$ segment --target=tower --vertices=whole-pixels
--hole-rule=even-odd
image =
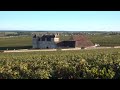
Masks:
[[[57,42],[55,43],[59,42],[59,34],[57,33],[56,35],[55,33],[54,42]]]
[[[38,48],[38,43],[37,36],[35,34],[32,39],[32,42],[33,48]]]

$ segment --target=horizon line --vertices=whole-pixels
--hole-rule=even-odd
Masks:
[[[109,31],[97,30],[98,31],[92,30],[94,31],[90,30],[84,30],[86,31],[82,30],[84,31],[80,30],[82,31],[75,30],[71,31],[73,30],[29,30],[25,29],[27,30],[0,30],[0,31],[4,31],[2,32],[7,31],[17,31],[15,32],[20,31],[29,31],[33,32],[38,31],[47,32],[45,31],[49,32],[53,31],[51,32],[60,32],[58,31],[63,32],[65,31],[70,32],[87,32],[85,31],[89,32],[88,31],[92,32],[90,31],[94,32],[92,31],[97,32],[117,32],[114,30],[115,31]],[[117,31],[118,32],[120,32],[120,31]]]

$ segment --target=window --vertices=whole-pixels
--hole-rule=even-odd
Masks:
[[[38,41],[40,41],[40,38],[38,38]]]
[[[47,41],[51,41],[51,38],[47,38]]]
[[[42,41],[45,41],[45,38],[42,38]]]

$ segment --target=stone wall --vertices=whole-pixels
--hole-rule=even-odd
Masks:
[[[38,43],[37,38],[33,38],[32,41],[33,48],[38,48]]]
[[[37,48],[44,49],[49,48],[47,49],[51,48],[52,49],[57,48],[56,42],[55,44],[53,37],[51,40],[52,41],[46,41],[48,40],[42,41],[38,41],[38,38],[33,38],[32,42],[33,48]]]
[[[38,44],[38,48],[43,48],[41,49],[48,48],[52,48],[50,49],[56,48],[57,48],[57,47],[55,43],[50,41],[39,41]]]

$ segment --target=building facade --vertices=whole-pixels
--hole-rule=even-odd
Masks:
[[[34,35],[32,39],[33,39],[32,42],[34,50],[35,49],[39,48],[40,49],[48,49],[51,48],[49,49],[57,48],[57,44],[55,44],[59,42],[59,40],[58,35],[44,35],[40,36]]]

